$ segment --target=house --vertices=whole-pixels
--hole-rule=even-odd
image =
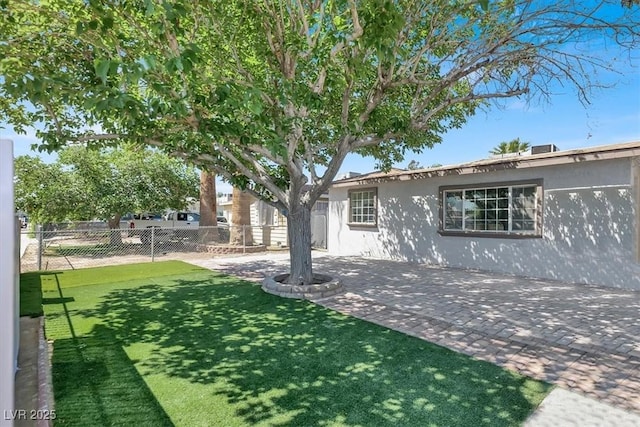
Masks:
[[[260,200],[251,196],[252,201],[250,207],[251,223],[253,238],[255,244],[263,244],[267,246],[288,246],[288,241],[286,223],[286,219],[283,214],[275,209],[275,208]],[[232,209],[233,201],[232,194],[226,194],[217,198],[217,203],[219,214],[227,219],[232,227]]]
[[[334,182],[329,192],[329,253],[336,256],[359,255],[463,268],[478,269],[511,274],[640,290],[640,141],[567,151],[555,151],[534,147],[533,154],[483,160],[458,165],[407,171],[376,172]]]
[[[286,216],[274,207],[261,200],[251,196],[252,201],[250,206],[251,224],[253,231],[253,239],[256,244],[263,244],[267,246],[288,246],[287,221]],[[320,197],[313,206],[311,214],[312,240],[314,247],[326,248],[327,221],[328,197],[328,193]],[[217,198],[217,203],[219,215],[224,216],[232,224],[232,209],[233,201],[232,194],[226,194]]]

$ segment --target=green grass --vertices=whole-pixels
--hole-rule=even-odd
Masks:
[[[24,274],[31,280],[41,279],[48,339],[54,339],[52,362],[57,425],[188,426],[318,425],[331,426],[498,426],[520,425],[550,390],[550,386],[397,332],[324,309],[309,302],[284,299],[263,293],[256,285],[179,262],[166,262],[68,271]]]
[[[41,273],[25,273],[21,275],[20,282],[20,316],[38,317],[43,315],[42,302],[42,289],[40,277]]]

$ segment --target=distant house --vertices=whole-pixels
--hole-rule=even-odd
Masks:
[[[267,246],[288,246],[287,221],[285,214],[274,207],[261,200],[252,197],[250,210],[251,214],[251,225],[253,229],[253,236],[255,244],[263,244]],[[324,194],[314,205],[312,211],[312,240],[315,247],[326,248],[328,194]],[[232,194],[227,194],[217,198],[217,203],[219,215],[224,216],[232,224],[232,207],[233,203]]]
[[[286,223],[286,219],[283,214],[271,206],[262,201],[252,197],[252,201],[250,207],[251,221],[254,243],[269,246],[288,246],[288,241]],[[233,201],[232,194],[227,194],[218,198],[217,203],[219,214],[227,219],[230,225],[232,225],[232,209]]]
[[[465,268],[478,269],[580,283],[589,283],[640,290],[640,142],[565,151],[552,151],[534,147],[533,154],[484,160],[458,165],[408,171],[396,170],[386,173],[379,172],[336,181],[330,189],[329,252],[334,255],[360,255]]]

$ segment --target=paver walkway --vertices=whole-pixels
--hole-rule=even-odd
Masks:
[[[345,293],[316,302],[334,310],[389,327],[538,379],[544,380],[640,415],[640,292],[621,290],[589,285],[581,285],[472,271],[352,257],[336,258],[320,254],[314,258],[315,271],[338,275],[343,279]],[[283,272],[288,264],[287,255],[266,257],[255,256],[238,259],[215,259],[198,264],[254,280],[260,280],[266,275]]]

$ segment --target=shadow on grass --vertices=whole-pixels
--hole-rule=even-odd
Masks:
[[[41,276],[46,273],[39,272],[35,273],[24,273],[20,275],[20,316],[38,317],[43,315],[43,311],[42,306],[43,302],[42,293],[42,287]]]
[[[99,400],[136,388],[142,382],[129,360],[118,349],[122,346],[145,348],[136,364],[142,377],[161,376],[167,383],[177,379],[206,387],[206,395],[199,386],[193,396],[179,396],[202,408],[191,417],[212,417],[218,404],[230,408],[235,420],[246,425],[428,425],[439,426],[520,425],[549,390],[549,386],[408,336],[362,321],[335,313],[308,302],[284,299],[263,293],[258,287],[230,277],[202,278],[191,280],[177,280],[165,285],[150,285],[108,292],[95,309],[81,312],[84,317],[101,319],[89,338],[55,345],[54,370],[58,369],[56,398],[70,394],[75,400],[73,379],[82,373],[77,361],[69,367],[59,365],[75,350],[66,347],[82,347],[82,353],[95,354],[97,363],[88,366],[99,380],[95,384],[96,390],[86,389],[78,397],[97,393]],[[125,395],[114,400],[124,405],[142,402],[152,412],[154,398],[142,390],[142,398]],[[106,410],[83,397],[96,414]],[[186,425],[205,424],[202,419],[178,422]],[[98,360],[109,356],[111,362],[103,364]],[[157,425],[168,422],[163,415]],[[171,403],[159,398],[165,407]],[[177,398],[169,393],[167,399]]]
[[[67,305],[77,300],[73,297],[65,297],[60,283],[59,272],[41,273],[54,279],[59,298],[43,298],[42,303],[48,305],[59,305],[59,313],[52,316],[65,318],[70,338],[59,338],[54,341],[51,361],[56,413],[56,425],[75,426],[174,426],[137,371],[134,365],[119,343],[112,330],[100,324],[95,325],[90,336],[76,336],[72,313]]]
[[[52,374],[57,416],[56,425],[75,426],[172,426],[173,424],[138,373],[128,356],[119,345],[108,328],[98,325],[91,337],[81,338],[59,339],[55,341],[52,358]]]

